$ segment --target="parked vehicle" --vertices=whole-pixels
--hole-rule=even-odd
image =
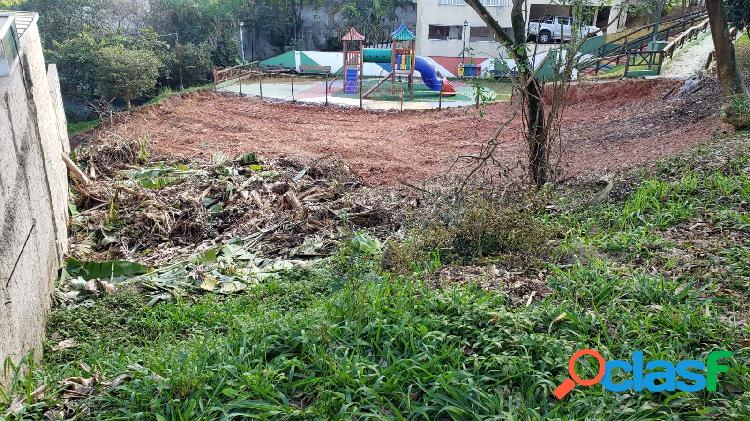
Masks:
[[[572,39],[573,27],[576,23],[572,17],[554,16],[546,16],[541,19],[531,20],[528,26],[528,38],[542,44],[549,43],[555,41],[569,41]],[[595,26],[580,25],[580,37],[596,36],[602,30]]]

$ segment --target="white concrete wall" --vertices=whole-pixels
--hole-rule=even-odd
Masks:
[[[0,228],[0,332],[0,362],[9,357],[16,360],[33,349],[39,357],[44,336],[45,316],[50,304],[50,296],[67,248],[68,195],[67,172],[60,154],[69,148],[58,84],[54,68],[47,74],[37,26],[35,21],[22,35],[19,46],[20,58],[13,67],[10,77],[0,79],[0,212],[2,224]]]
[[[437,56],[460,57],[464,46],[464,39],[450,40],[429,40],[429,25],[452,25],[463,26],[465,21],[469,24],[464,33],[467,48],[471,48],[474,55],[480,57],[507,57],[507,53],[496,42],[486,41],[479,41],[471,42],[470,37],[470,28],[487,26],[471,7],[460,1],[444,0],[417,0],[417,23],[416,34],[417,38],[416,47],[417,54],[424,56]],[[489,12],[503,28],[512,28],[510,15],[512,8],[512,0],[490,0],[492,4],[500,4],[500,6],[486,6]],[[532,5],[548,5],[552,11],[561,7],[552,5],[562,3],[551,0],[527,0],[527,20]],[[612,17],[614,17],[621,0],[612,0]],[[592,0],[590,5],[610,5],[608,1],[598,0]],[[617,29],[614,24],[608,31],[613,31]],[[458,3],[457,5],[440,3]],[[623,18],[621,26],[625,24]]]

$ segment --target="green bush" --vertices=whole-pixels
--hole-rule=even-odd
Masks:
[[[206,43],[197,44],[189,43],[180,45],[180,62],[182,66],[183,85],[186,87],[204,84],[210,80],[211,73],[213,64],[211,60],[211,47]],[[170,73],[173,81],[179,83],[179,64],[175,59],[172,64]]]
[[[131,100],[153,89],[156,85],[162,63],[152,51],[128,49],[120,44],[103,48],[99,52],[99,57],[97,61],[97,67],[99,71],[99,88],[103,95],[110,97],[118,97],[124,99],[130,109]]]
[[[744,96],[739,95],[729,98],[728,102],[721,108],[721,117],[723,121],[732,125],[738,130],[742,130],[750,128],[750,100]]]
[[[501,206],[497,203],[480,197],[469,196],[458,211],[449,221],[434,222],[411,232],[403,242],[388,242],[384,254],[383,263],[386,268],[399,272],[413,270],[437,260],[446,263],[470,263],[480,260],[492,260],[511,265],[534,265],[548,254],[547,239],[551,233],[534,215],[532,211]]]

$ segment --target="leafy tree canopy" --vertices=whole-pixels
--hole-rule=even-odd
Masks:
[[[121,44],[104,47],[99,50],[96,65],[98,69],[98,88],[105,97],[118,97],[124,99],[130,109],[132,99],[140,96],[144,93],[155,88],[160,68],[163,64],[152,51],[127,48]]]

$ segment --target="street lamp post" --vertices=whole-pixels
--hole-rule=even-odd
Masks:
[[[467,20],[465,20],[463,26],[462,41],[463,39],[462,58],[462,63],[466,64],[465,63],[466,41],[466,28],[467,30],[469,24]]]

